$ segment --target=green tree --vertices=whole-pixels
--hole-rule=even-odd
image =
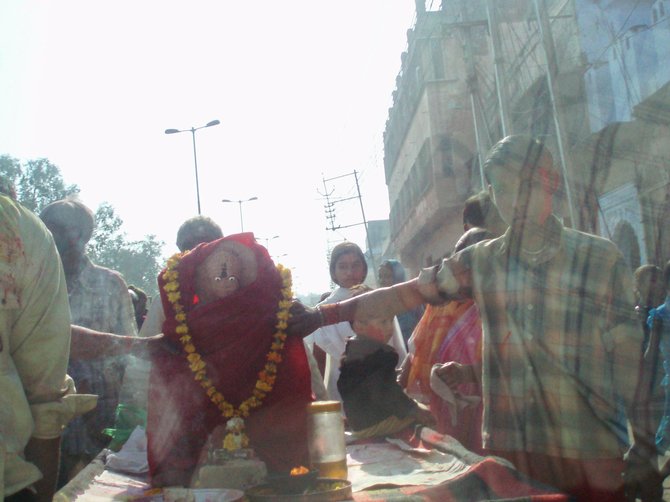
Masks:
[[[87,251],[92,260],[96,263],[114,270],[119,270],[119,254],[126,244],[125,234],[121,230],[123,223],[120,217],[117,216],[113,207],[104,201],[98,208],[95,213],[95,220],[96,224],[93,235],[88,244]]]
[[[142,289],[151,297],[156,297],[158,293],[157,277],[161,270],[163,261],[162,254],[163,242],[158,240],[155,235],[147,235],[143,240],[128,242],[124,248],[120,250],[118,257],[119,265],[118,270],[123,270],[124,277],[129,285],[132,284]]]
[[[20,164],[19,160],[7,155],[2,155],[0,158],[0,176],[1,176],[15,185],[22,172],[21,164]]]
[[[88,247],[88,253],[93,262],[120,272],[128,284],[132,284],[140,288],[152,297],[157,295],[157,276],[162,267],[162,250],[164,243],[158,240],[155,235],[147,235],[143,240],[129,241],[126,235],[122,230],[123,221],[115,212],[112,206],[107,203],[102,203],[95,213],[96,227]]]
[[[43,208],[50,203],[78,193],[80,190],[77,185],[66,185],[58,167],[50,162],[45,158],[34,160],[29,160],[25,164],[17,186],[17,194],[22,204],[37,213]]]
[[[3,154],[0,158],[0,191],[9,195],[16,196],[15,189],[16,191],[16,180],[18,180],[22,172],[21,166],[19,160]]]
[[[164,243],[151,234],[139,241],[129,241],[122,229],[123,222],[116,214],[113,207],[107,203],[102,203],[95,212],[96,228],[88,247],[88,254],[95,263],[120,272],[128,284],[132,284],[142,289],[150,296],[155,296],[157,292],[156,278],[162,267],[162,248]],[[66,184],[58,167],[45,158],[28,161],[22,164],[19,160],[8,155],[0,155],[0,190],[10,191],[13,187],[18,201],[38,214],[47,204],[80,192],[79,186],[72,184]]]
[[[17,198],[23,205],[37,213],[46,205],[57,200],[79,193],[80,189],[77,185],[66,185],[58,167],[45,158],[27,161],[22,165],[18,160],[4,154],[0,159],[0,174],[15,186]]]

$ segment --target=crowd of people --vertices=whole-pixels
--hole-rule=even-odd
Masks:
[[[556,214],[562,178],[547,147],[533,137],[517,135],[504,138],[490,150],[483,167],[490,189],[466,199],[463,212],[463,235],[441,261],[410,279],[399,260],[384,260],[370,281],[365,253],[348,240],[332,248],[329,266],[333,287],[314,308],[294,301],[290,276],[249,233],[226,236],[212,219],[200,215],[183,223],[177,233],[178,250],[158,276],[159,297],[152,302],[141,289],[127,285],[121,274],[92,263],[85,251],[95,226],[93,212],[75,198],[48,204],[37,217],[14,200],[8,186],[0,197],[1,300],[0,351],[0,498],[14,502],[47,500],[111,442],[108,434],[124,401],[145,410],[150,477],[154,486],[190,485],[213,444],[222,444],[230,419],[245,424],[240,437],[273,472],[308,464],[306,410],[312,400],[340,400],[350,441],[373,440],[425,425],[448,435],[476,453],[506,458],[519,472],[583,501],[662,500],[662,483],[670,467],[658,462],[670,446],[670,261],[666,266],[644,265],[633,273],[612,241],[568,228]]]
[[[555,198],[561,187],[561,173],[554,166],[550,151],[537,139],[522,135],[505,137],[492,148],[483,167],[493,201],[507,227],[501,235],[483,239],[445,258],[439,265],[422,270],[418,278],[312,309],[305,307],[291,318],[294,331],[307,333],[327,325],[375,319],[381,311],[388,315],[400,314],[421,305],[452,307],[455,314],[427,335],[421,322],[431,325],[425,314],[414,333],[414,359],[410,362],[423,367],[423,376],[416,376],[424,392],[446,393],[453,403],[450,411],[455,415],[467,401],[461,385],[473,384],[481,395],[481,452],[509,459],[518,470],[581,500],[661,500],[664,468],[657,468],[657,455],[665,453],[662,441],[656,442],[657,423],[650,417],[650,395],[654,380],[654,353],[666,353],[661,329],[651,329],[647,344],[635,305],[633,275],[613,242],[568,228],[554,214]],[[457,337],[466,312],[458,313],[454,302],[473,301],[479,316],[481,344],[465,362],[440,360],[441,337]],[[650,326],[654,326],[667,315],[663,306],[651,311]],[[425,341],[436,342],[427,350],[421,346]]]

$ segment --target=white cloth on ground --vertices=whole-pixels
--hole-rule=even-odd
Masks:
[[[147,454],[147,439],[145,429],[137,425],[119,452],[111,453],[106,457],[105,466],[110,469],[121,472],[133,474],[139,474],[148,472],[149,468]]]

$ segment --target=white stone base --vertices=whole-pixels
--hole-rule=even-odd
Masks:
[[[197,479],[197,486],[200,488],[222,488],[245,489],[265,482],[267,471],[265,463],[257,459],[231,459],[220,465],[205,465],[199,468]]]

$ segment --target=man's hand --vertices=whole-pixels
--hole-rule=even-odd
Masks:
[[[167,352],[171,354],[177,354],[181,349],[168,340],[164,338],[163,333],[148,337],[132,337],[130,349],[130,354],[139,358],[147,360],[151,358],[152,356]]]
[[[321,326],[322,319],[321,315],[317,309],[306,306],[297,300],[294,300],[289,312],[291,316],[289,319],[288,324],[287,334],[291,336],[296,336],[303,338],[313,332]]]
[[[640,453],[634,447],[624,456],[625,464],[625,470],[623,474],[626,500],[633,502],[639,499],[643,502],[662,502],[663,498],[663,476],[648,456]]]
[[[473,365],[464,365],[455,361],[451,361],[444,364],[439,368],[435,370],[435,372],[439,378],[443,381],[452,389],[461,384],[468,383],[476,383],[477,381]]]
[[[415,413],[416,421],[423,425],[430,427],[434,427],[437,422],[434,416],[430,411],[428,407],[418,402],[418,407]]]
[[[129,335],[118,335],[94,330],[77,325],[71,325],[71,332],[72,340],[70,348],[70,359],[75,360],[90,360],[102,357],[109,357],[124,356],[130,354],[145,359],[149,358],[158,348],[176,353],[180,351],[167,346],[162,334],[150,337],[140,337]]]
[[[434,305],[444,304],[445,300],[440,296],[436,278],[438,266],[434,266],[432,267],[422,269],[418,277],[418,291],[427,303]]]

